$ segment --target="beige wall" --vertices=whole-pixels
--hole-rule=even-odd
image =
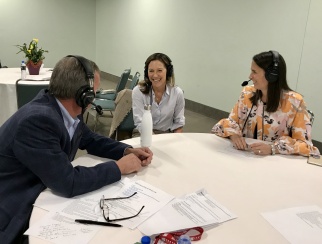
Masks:
[[[95,42],[96,34],[96,15],[95,0],[48,0],[44,1],[40,0],[30,0],[26,1],[18,0],[0,0],[0,57],[2,64],[11,67],[15,67],[19,66],[24,57],[22,53],[16,55],[18,49],[13,45],[18,44],[28,43],[34,38],[39,38],[39,46],[50,51],[45,56],[44,63],[46,67],[53,67],[58,60],[69,54],[77,54],[82,55],[95,60],[96,40]]]
[[[22,44],[37,36],[41,46],[50,51],[44,62],[47,67],[52,67],[62,57],[68,54],[79,54],[96,61],[103,71],[119,76],[125,68],[132,67],[132,74],[139,70],[143,76],[144,61],[152,52],[164,52],[172,58],[175,71],[177,84],[184,89],[186,98],[227,112],[231,110],[241,90],[240,83],[248,77],[251,57],[258,52],[275,49],[283,55],[288,65],[288,77],[290,86],[304,95],[309,108],[315,112],[316,117],[313,129],[313,139],[322,141],[322,112],[321,108],[322,98],[319,93],[322,89],[322,82],[319,81],[322,76],[322,37],[321,16],[322,2],[318,0],[304,0],[300,1],[288,0],[249,0],[245,1],[229,0],[71,0],[31,0],[27,2],[19,0],[0,0],[0,58],[3,64],[12,67],[18,66],[23,58],[22,54],[16,55],[17,49],[13,44]]]
[[[315,112],[316,118],[313,130],[313,139],[322,141],[322,110],[319,109],[322,99],[318,92],[322,91],[322,84],[319,80],[322,75],[322,47],[321,16],[319,12],[322,8],[320,0],[305,0],[301,1],[287,0],[249,0],[245,1],[229,0],[134,0],[96,0],[97,33],[97,42],[96,57],[102,69],[114,74],[120,74],[124,68],[132,67],[132,72],[139,71],[143,74],[144,63],[149,54],[156,52],[163,52],[169,55],[173,61],[177,84],[184,89],[186,98],[190,100],[229,112],[237,100],[241,89],[240,83],[248,78],[252,56],[262,51],[277,50],[282,54],[288,64],[288,78],[291,88],[303,94],[310,109]]]

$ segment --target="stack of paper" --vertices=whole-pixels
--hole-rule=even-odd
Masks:
[[[108,200],[104,202],[109,208],[109,218],[114,219],[132,216],[140,210],[144,206],[143,210],[137,217],[117,222],[120,224],[131,229],[137,228],[146,235],[150,235],[199,226],[206,226],[218,224],[237,217],[217,202],[203,190],[176,199],[171,195],[141,180],[135,181],[125,178],[120,181],[96,191],[69,199],[64,198],[54,195],[49,190],[41,194],[48,194],[44,197],[45,201],[37,201],[35,206],[49,211],[46,217],[31,226],[25,234],[33,236],[56,243],[88,243],[102,227],[95,225],[86,225],[75,223],[75,219],[82,219],[105,222],[99,204],[103,194],[107,198],[111,198],[128,196],[137,192],[133,197],[119,200]]]

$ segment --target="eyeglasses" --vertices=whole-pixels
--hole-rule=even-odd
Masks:
[[[109,217],[109,208],[107,204],[105,204],[105,201],[119,200],[123,199],[127,199],[132,197],[138,193],[136,192],[135,192],[131,195],[126,197],[112,198],[104,198],[104,194],[100,200],[100,208],[101,208],[103,212],[103,216],[106,221],[108,222],[112,222],[125,220],[133,218],[139,215],[145,206],[142,206],[142,207],[137,214],[133,215],[133,216],[116,219],[112,219],[112,221]]]

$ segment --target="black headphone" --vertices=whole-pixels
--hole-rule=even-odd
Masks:
[[[166,75],[166,79],[169,80],[172,76],[173,72],[173,68],[172,61],[168,56],[162,53],[156,53],[152,55],[149,57],[154,56],[154,57],[149,63],[152,61],[161,59],[165,65],[166,67],[167,72]],[[147,82],[149,80],[148,75],[148,65],[150,64],[146,64],[144,70],[144,78]]]
[[[272,51],[271,49],[270,54],[271,52],[273,57],[273,61],[272,63],[265,71],[265,77],[268,82],[276,82],[278,80],[279,76],[279,53],[276,51]]]
[[[75,55],[69,55],[66,57],[73,57],[77,59],[81,64],[85,72],[87,78],[89,82],[89,85],[85,85],[79,88],[75,94],[75,98],[77,105],[85,109],[88,105],[93,103],[95,97],[94,86],[94,73],[90,63],[87,59],[81,56]]]

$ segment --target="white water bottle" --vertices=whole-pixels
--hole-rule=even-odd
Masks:
[[[141,128],[141,146],[144,147],[150,147],[152,143],[152,135],[153,125],[151,111],[151,105],[145,105],[144,108],[145,109],[143,114]]]
[[[26,79],[26,65],[24,61],[22,61],[21,64],[21,78],[22,80]]]

